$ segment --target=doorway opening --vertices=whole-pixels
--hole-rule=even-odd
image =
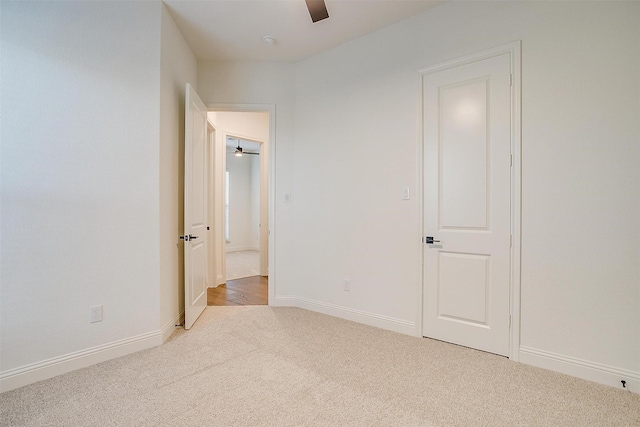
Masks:
[[[273,240],[270,234],[273,208],[270,202],[273,184],[271,166],[274,135],[273,122],[273,106],[209,106],[208,118],[218,131],[218,136],[215,141],[211,175],[212,191],[211,222],[213,226],[210,263],[212,280],[207,293],[207,305],[267,305],[270,295],[274,294],[271,264]]]

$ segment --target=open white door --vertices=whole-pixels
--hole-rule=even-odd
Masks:
[[[185,329],[190,329],[207,305],[208,272],[207,266],[208,250],[207,227],[206,223],[208,219],[208,183],[207,112],[206,107],[188,82],[186,87],[185,116],[185,169],[184,214],[184,243],[185,287]]]
[[[511,197],[511,115],[510,58],[508,53],[423,75],[424,195],[424,234],[425,238],[424,269],[423,335],[505,356],[509,354],[510,330],[510,315]]]

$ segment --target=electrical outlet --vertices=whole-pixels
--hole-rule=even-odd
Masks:
[[[346,292],[350,292],[350,287],[351,283],[350,280],[346,279],[343,282],[343,290]]]
[[[102,305],[98,305],[96,306],[91,306],[90,309],[90,323],[92,323],[99,322],[103,320],[103,307]]]
[[[284,203],[291,203],[291,193],[285,193],[284,196]]]

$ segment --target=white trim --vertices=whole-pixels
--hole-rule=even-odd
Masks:
[[[225,252],[227,253],[251,250],[259,251],[260,248],[256,246],[232,246],[227,243],[228,247],[227,245]]]
[[[634,393],[640,394],[640,373],[593,362],[582,359],[572,357],[533,348],[522,346],[520,349],[520,362],[530,365],[558,372],[620,389],[623,389],[621,381],[626,380],[626,389]]]
[[[151,332],[101,345],[20,367],[0,372],[0,392],[8,391],[79,369],[132,353],[160,345],[163,341],[163,335],[169,331],[162,330]]]
[[[436,64],[419,69],[418,74],[423,75],[430,74],[444,70],[480,61],[498,56],[507,53],[512,53],[520,50],[521,41],[516,41],[488,49],[458,58]]]
[[[297,307],[297,297],[288,295],[290,296],[278,296],[273,299],[273,301],[270,301],[270,305],[272,306],[287,307]]]
[[[511,233],[513,238],[511,252],[511,319],[510,360],[519,361],[519,355],[521,324],[521,216],[522,199],[521,168],[522,163],[521,148],[521,42],[518,41],[504,47],[510,52],[512,72],[512,129],[511,133],[512,141],[511,199]]]
[[[420,78],[419,135],[420,154],[422,153],[423,135],[423,76],[429,74],[483,60],[505,54],[509,54],[512,78],[511,101],[511,151],[513,158],[511,173],[511,232],[513,239],[511,250],[510,299],[511,326],[510,333],[509,359],[519,361],[520,333],[521,250],[521,41],[517,41],[417,70]],[[422,297],[424,290],[424,254],[425,246],[422,244],[422,277],[421,288],[419,292],[419,308],[416,317],[416,323],[422,337],[423,331],[422,315],[424,310]],[[424,182],[424,164],[420,162],[420,175],[422,183]],[[424,231],[424,204],[421,197],[422,225]]]
[[[8,391],[79,369],[132,353],[163,344],[173,333],[177,325],[182,324],[184,319],[184,308],[171,320],[165,324],[161,330],[124,339],[86,349],[6,371],[0,372],[0,392]]]
[[[262,144],[265,142],[260,140],[253,137],[251,137],[245,136],[235,132],[226,132],[225,130],[225,147],[229,148],[230,147],[226,145],[226,140],[229,138],[234,139],[238,139],[246,141],[253,142],[258,144]]]
[[[419,231],[418,229],[415,237],[420,236],[420,282],[417,290],[417,294],[415,303],[416,307],[415,309],[416,317],[415,321],[416,327],[416,336],[423,337],[424,295],[424,275],[425,271],[424,254],[423,233],[425,229],[424,218],[424,124],[424,112],[423,114],[424,101],[423,74],[417,73],[417,85],[420,91],[417,100],[416,112],[417,112],[416,128],[417,141],[416,154],[416,158],[421,160],[417,162],[416,178],[417,176],[416,192],[417,200],[420,211]]]
[[[268,171],[269,180],[268,213],[269,218],[268,223],[268,273],[269,277],[268,286],[268,304],[272,306],[275,299],[277,282],[275,264],[276,252],[275,248],[276,232],[275,222],[276,188],[276,104],[239,104],[217,103],[208,103],[204,102],[209,112],[268,112],[269,116]]]
[[[302,297],[288,296],[278,296],[271,305],[276,306],[291,306],[347,320],[404,334],[413,336],[417,336],[416,323],[405,320],[337,305]]]

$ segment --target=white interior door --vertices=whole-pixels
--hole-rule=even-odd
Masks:
[[[425,242],[424,249],[423,336],[430,337],[502,355],[509,355],[511,225],[510,220],[511,198],[511,73],[509,54],[497,56],[423,75],[424,213],[424,235],[433,238],[433,244]]]
[[[190,84],[187,84],[185,106],[185,179],[184,202],[184,254],[185,276],[185,329],[190,329],[207,305],[208,272],[207,262],[208,258],[208,250],[207,227],[209,201],[208,196],[208,159],[209,151],[207,147],[207,111],[205,106]]]

